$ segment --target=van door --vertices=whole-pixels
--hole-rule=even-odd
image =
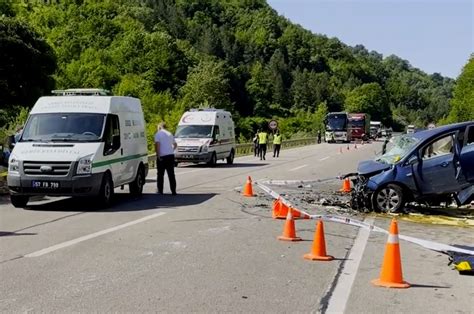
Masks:
[[[115,186],[121,185],[123,181],[124,163],[122,160],[123,150],[121,141],[121,137],[119,117],[113,114],[109,114],[107,117],[107,120],[104,133],[104,140],[105,140],[103,153],[104,159],[103,164],[107,164],[112,173],[112,178]]]
[[[460,188],[460,184],[456,178],[455,151],[455,134],[451,133],[433,140],[423,147],[421,151],[421,161],[416,170],[415,175],[421,194],[425,195],[434,194],[443,194],[458,191]]]
[[[464,176],[465,179],[470,183],[474,183],[474,125],[472,125],[467,127],[466,131],[463,146],[459,158],[459,162],[461,167],[460,176]]]

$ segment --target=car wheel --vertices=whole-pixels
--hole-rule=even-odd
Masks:
[[[216,166],[217,162],[217,157],[215,152],[214,151],[211,157],[211,159],[208,163],[209,165],[213,167]]]
[[[11,204],[16,208],[25,208],[29,200],[29,196],[19,195],[10,195]]]
[[[143,189],[145,180],[144,176],[143,169],[144,168],[140,167],[137,173],[135,180],[129,184],[129,187],[131,195],[136,196],[141,196],[143,192]]]
[[[106,173],[103,178],[98,198],[99,203],[102,208],[106,208],[110,206],[111,205],[114,193],[114,188],[112,179],[110,174]]]
[[[234,160],[234,154],[235,156],[234,150],[231,150],[229,157],[226,158],[227,164],[229,164],[229,165],[233,164]]]
[[[373,198],[373,203],[374,207],[377,211],[391,213],[399,211],[405,204],[405,198],[403,190],[400,186],[393,184],[388,184],[375,192]]]

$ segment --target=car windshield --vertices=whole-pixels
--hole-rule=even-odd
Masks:
[[[33,114],[29,118],[22,135],[21,142],[32,141],[56,141],[79,142],[95,142],[100,140],[102,135],[103,126],[105,118],[105,114],[84,113],[48,113],[46,114]]]
[[[376,161],[388,164],[395,164],[407,155],[411,150],[419,141],[416,137],[406,136],[402,136],[396,137],[391,140],[392,145],[389,148],[386,153],[376,159]]]
[[[347,116],[343,115],[336,115],[332,116],[329,116],[327,119],[327,129],[329,130],[336,131],[345,130],[347,125]]]
[[[213,126],[211,125],[179,125],[176,131],[175,137],[178,138],[211,138],[212,136],[212,130]]]

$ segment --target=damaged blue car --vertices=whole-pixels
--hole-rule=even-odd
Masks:
[[[468,203],[474,197],[474,120],[440,127],[415,133],[401,135],[392,139],[392,144],[385,153],[374,160],[364,161],[359,164],[357,174],[350,174],[346,176],[355,176],[351,202],[352,207],[356,209],[368,208],[376,211],[387,212],[396,212],[402,209],[408,202],[415,202],[432,206],[438,206],[443,203],[448,204],[455,200],[458,206]]]

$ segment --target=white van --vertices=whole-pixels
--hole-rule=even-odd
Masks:
[[[226,160],[228,164],[232,164],[235,156],[235,135],[234,124],[231,113],[218,109],[193,109],[184,113],[178,125],[175,135],[177,146],[175,157],[176,163],[183,162],[192,162],[194,163],[205,162],[212,166],[216,165],[218,159]]]
[[[408,134],[412,134],[415,133],[415,126],[413,125],[409,125],[408,124],[407,129],[406,133]]]
[[[16,207],[25,207],[30,197],[34,195],[65,196],[97,196],[102,206],[109,206],[116,187],[128,184],[133,195],[141,195],[148,170],[147,145],[144,119],[140,101],[136,98],[116,96],[107,96],[105,91],[97,89],[69,89],[62,91],[53,91],[57,96],[41,97],[33,107],[23,131],[10,156],[7,181],[10,191],[12,204]]]

